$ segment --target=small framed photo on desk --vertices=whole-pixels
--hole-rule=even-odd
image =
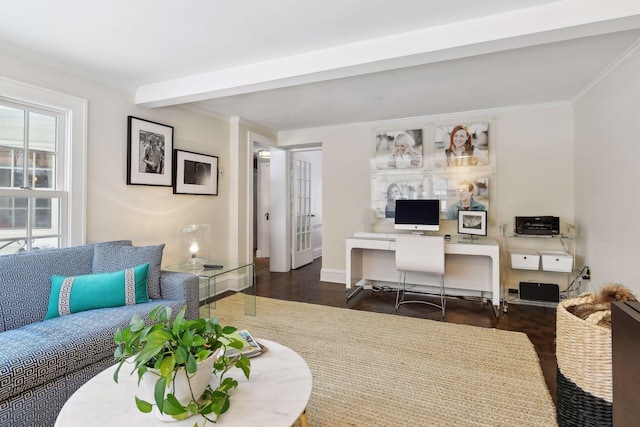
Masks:
[[[487,211],[466,211],[462,210],[458,212],[458,233],[461,234],[487,236]]]

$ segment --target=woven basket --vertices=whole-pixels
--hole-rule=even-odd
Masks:
[[[578,304],[579,299],[568,299],[558,304],[556,331],[557,381],[557,416],[559,426],[603,426],[612,425],[612,402],[613,398],[612,381],[611,329],[589,323],[567,311],[567,307]]]

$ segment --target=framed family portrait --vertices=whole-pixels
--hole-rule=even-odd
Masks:
[[[372,175],[371,179],[372,195],[372,204],[371,208],[376,211],[377,218],[395,218],[395,200],[418,199],[428,198],[430,194],[430,185],[428,177],[423,173],[413,173],[385,173]]]
[[[457,220],[459,211],[489,211],[490,192],[489,177],[485,175],[468,176],[459,174],[434,174],[432,177],[432,182],[434,198],[438,198],[441,202],[441,219]]]
[[[401,130],[381,132],[376,133],[375,153],[373,169],[386,170],[408,169],[423,169],[423,138],[422,129],[409,129],[407,130]]]
[[[218,195],[218,158],[219,157],[175,149],[173,157],[174,170],[173,175],[173,194],[179,194],[210,195]]]
[[[130,116],[128,116],[127,161],[127,185],[172,186],[172,158],[171,154],[173,149],[173,127]]]
[[[430,166],[435,169],[464,168],[491,166],[490,145],[491,127],[489,122],[474,122],[464,123],[459,123],[434,127],[433,134],[434,154],[430,159]]]

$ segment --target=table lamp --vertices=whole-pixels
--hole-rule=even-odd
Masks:
[[[179,227],[178,232],[178,236],[180,256],[186,258],[185,264],[195,267],[200,267],[209,261],[210,257],[211,227],[207,224],[192,224]]]

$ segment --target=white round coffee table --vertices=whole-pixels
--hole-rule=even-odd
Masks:
[[[268,351],[257,357],[251,359],[251,375],[248,381],[239,369],[234,368],[226,374],[239,382],[239,386],[232,392],[230,409],[220,419],[216,425],[223,427],[243,427],[250,426],[273,427],[290,426],[303,415],[311,394],[312,384],[312,375],[306,362],[295,351],[275,342],[259,339],[258,341],[268,347]],[[123,427],[193,426],[196,422],[202,425],[203,418],[196,415],[186,419],[168,424],[159,420],[152,413],[144,414],[137,410],[134,397],[137,391],[137,375],[128,375],[127,366],[122,367],[119,377],[119,383],[114,383],[113,376],[116,366],[114,365],[95,376],[76,391],[63,406],[56,420],[55,427],[99,426],[106,427],[110,426]]]

